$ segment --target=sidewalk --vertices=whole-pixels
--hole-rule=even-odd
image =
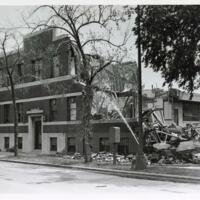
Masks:
[[[76,160],[63,157],[51,156],[28,154],[20,153],[18,157],[14,157],[12,153],[4,152],[0,152],[0,161],[9,162],[28,164],[40,165],[44,166],[57,167],[68,168],[82,170],[93,171],[91,172],[101,173],[120,176],[124,177],[144,179],[164,181],[168,181],[188,183],[200,183],[200,165],[195,164],[173,165],[152,165],[147,167],[147,169],[139,171],[130,171],[130,165],[118,165],[114,166],[111,164],[97,164],[96,162],[88,163],[84,163],[83,159]]]

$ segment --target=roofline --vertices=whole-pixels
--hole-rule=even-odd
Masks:
[[[34,32],[28,33],[22,37],[25,39],[35,36],[47,31],[49,31],[55,29],[53,28],[47,27],[49,28],[44,28],[40,30],[38,30]]]

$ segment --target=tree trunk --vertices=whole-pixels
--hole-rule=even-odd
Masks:
[[[93,98],[93,91],[91,85],[86,85],[83,90],[82,110],[82,128],[83,136],[84,154],[84,158],[85,162],[90,162],[91,160],[91,146],[92,132],[92,128],[90,123],[91,117],[92,104]]]
[[[16,105],[15,92],[14,88],[14,84],[12,78],[10,78],[11,89],[11,93],[13,105],[14,121],[14,156],[18,156],[18,113]]]

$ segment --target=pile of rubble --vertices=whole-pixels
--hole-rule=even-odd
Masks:
[[[170,126],[166,126],[163,122],[162,119],[156,112],[156,110],[148,110],[143,113],[143,117],[144,139],[144,151],[149,162],[152,163],[166,164],[187,163],[200,163],[200,127],[189,124],[185,127],[177,126],[174,122]]]
[[[106,164],[113,163],[113,154],[109,152],[101,151],[103,152],[96,153],[92,153],[91,158],[92,156],[92,160],[97,162],[97,164]],[[123,155],[116,154],[116,160],[118,164],[130,164],[131,161],[134,156],[134,155],[131,154],[127,156]],[[62,157],[66,159],[71,159],[78,160],[83,159],[83,155],[77,152],[73,154],[69,155],[70,154],[66,154],[66,152],[61,152],[63,153],[59,153],[55,154],[59,157]]]
[[[92,159],[98,163],[112,163],[113,161],[113,154],[108,152],[104,152],[103,150],[103,152],[95,153],[92,154]],[[129,164],[131,161],[133,157],[133,155],[127,155],[129,156],[121,155],[117,154],[116,157],[116,159],[117,163],[122,164]]]

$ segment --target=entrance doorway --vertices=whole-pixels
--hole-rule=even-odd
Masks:
[[[42,125],[41,121],[41,117],[34,117],[33,119],[34,135],[34,149],[41,149],[42,147],[42,130],[41,125]]]

